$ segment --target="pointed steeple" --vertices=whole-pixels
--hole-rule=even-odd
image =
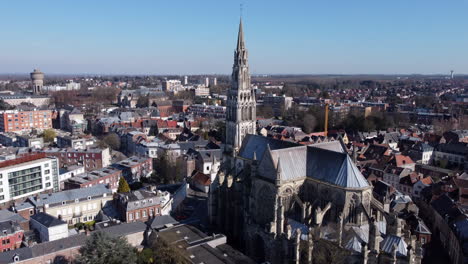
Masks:
[[[280,157],[278,157],[278,159],[276,169],[276,185],[279,186],[281,182],[282,175],[281,170]]]
[[[238,52],[245,49],[244,37],[243,28],[242,19],[240,19],[239,28],[238,37],[237,46],[237,50]]]

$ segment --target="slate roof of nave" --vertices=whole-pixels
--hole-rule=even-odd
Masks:
[[[312,145],[308,147],[307,156],[307,176],[315,179],[346,188],[364,188],[370,186],[367,181],[353,162],[348,154],[336,152],[328,149],[317,148]]]
[[[258,160],[260,160],[260,167],[265,166],[274,166],[274,168],[265,168],[263,176],[275,180],[277,176],[275,172],[278,165],[278,159],[280,162],[280,175],[282,181],[288,181],[302,178],[306,176],[312,178],[335,185],[347,188],[364,188],[370,186],[367,181],[352,161],[340,142],[336,141],[305,146],[293,143],[255,135],[247,135],[243,142],[239,155],[240,156],[247,159],[253,159],[254,151]],[[268,156],[264,155],[269,146],[272,164],[264,161]],[[259,171],[263,171],[261,167]]]
[[[247,134],[243,141],[242,147],[240,148],[239,155],[240,157],[248,159],[252,159],[255,151],[257,159],[260,159],[263,155],[266,149],[268,144],[271,150],[273,150],[289,148],[298,146],[302,145],[295,143],[286,141],[278,140],[273,138],[255,135]]]

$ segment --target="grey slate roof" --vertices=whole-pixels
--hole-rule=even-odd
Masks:
[[[33,198],[28,198],[37,208],[46,204],[62,204],[63,201],[67,202],[68,201],[75,201],[75,199],[84,200],[82,199],[87,199],[88,196],[93,197],[103,196],[103,194],[112,195],[112,190],[108,189],[104,184],[99,184],[91,187],[78,189],[74,189],[55,193],[49,194],[40,194],[39,197],[41,199]]]
[[[342,153],[347,153],[346,148],[341,141],[337,140],[339,141],[332,141],[328,142],[318,143],[311,145],[310,146],[312,147],[329,150]]]
[[[240,156],[249,159],[253,159],[254,153],[260,161],[259,168],[259,174],[264,177],[273,180],[289,181],[299,179],[307,176],[315,179],[346,188],[365,188],[370,186],[367,181],[353,162],[346,152],[345,147],[338,141],[324,143],[307,146],[260,136],[251,135],[247,135],[240,151]]]
[[[397,256],[406,256],[407,254],[407,245],[405,241],[400,237],[393,235],[387,235],[384,239],[380,244],[380,246],[381,250],[387,253],[391,254],[393,249],[393,245],[397,245]]]
[[[275,166],[278,166],[278,161],[280,164],[279,168],[280,176],[282,181],[287,181],[294,180],[302,178],[306,176],[307,156],[306,154],[307,150],[307,146],[292,147],[294,148],[280,149],[271,151],[271,155]],[[272,176],[276,178],[276,175],[272,175]]]
[[[15,221],[20,222],[27,221],[27,220],[18,214],[8,210],[4,209],[5,210],[0,210],[0,222],[9,221]]]
[[[294,143],[275,139],[272,138],[249,134],[244,138],[242,146],[239,152],[239,156],[248,159],[252,159],[255,151],[257,159],[262,158],[267,147],[268,144],[271,150],[273,150],[288,148],[299,146],[302,145]]]
[[[150,224],[151,228],[156,229],[163,227],[166,225],[170,224],[174,224],[173,225],[178,223],[178,221],[173,218],[169,215],[159,215],[161,216],[157,216],[150,220]]]
[[[26,247],[0,253],[0,264],[4,264],[13,263],[13,259],[15,255],[19,255],[19,260],[22,261],[33,258],[46,255],[55,252],[61,251],[69,248],[80,247],[85,244],[87,236],[83,234],[78,235],[57,240],[41,243],[37,244],[32,247]]]
[[[114,225],[106,228],[100,230],[112,236],[116,236],[118,237],[145,231],[147,227],[145,223],[138,221],[130,223],[123,223],[118,225]]]
[[[66,222],[50,215],[42,212],[36,214],[31,216],[31,220],[32,219],[38,222],[44,226],[46,227],[50,227],[67,224]]]
[[[367,181],[353,162],[350,157],[346,154],[314,147],[312,146],[308,147],[307,156],[307,176],[315,179],[346,188],[365,188],[370,186]]]

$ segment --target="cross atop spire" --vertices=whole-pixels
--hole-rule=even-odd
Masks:
[[[239,26],[238,39],[237,46],[237,50],[238,52],[244,50],[245,50],[244,35],[243,30],[242,17],[240,20]]]

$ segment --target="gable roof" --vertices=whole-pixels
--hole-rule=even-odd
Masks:
[[[380,246],[381,250],[387,253],[391,254],[393,250],[393,246],[395,245],[397,250],[397,256],[406,256],[407,254],[407,245],[405,241],[400,237],[392,235],[387,235],[384,240],[380,243]]]
[[[248,134],[244,139],[242,146],[239,152],[239,156],[246,159],[253,159],[254,152],[256,153],[256,157],[259,159],[263,156],[268,144],[271,150],[273,150],[288,148],[299,146],[302,146],[296,143],[285,141],[274,139],[269,137],[265,137],[261,136]]]
[[[313,145],[308,147],[307,152],[307,176],[315,179],[346,188],[365,188],[370,186],[367,181],[356,166],[352,161],[349,155],[325,149],[317,148]]]

